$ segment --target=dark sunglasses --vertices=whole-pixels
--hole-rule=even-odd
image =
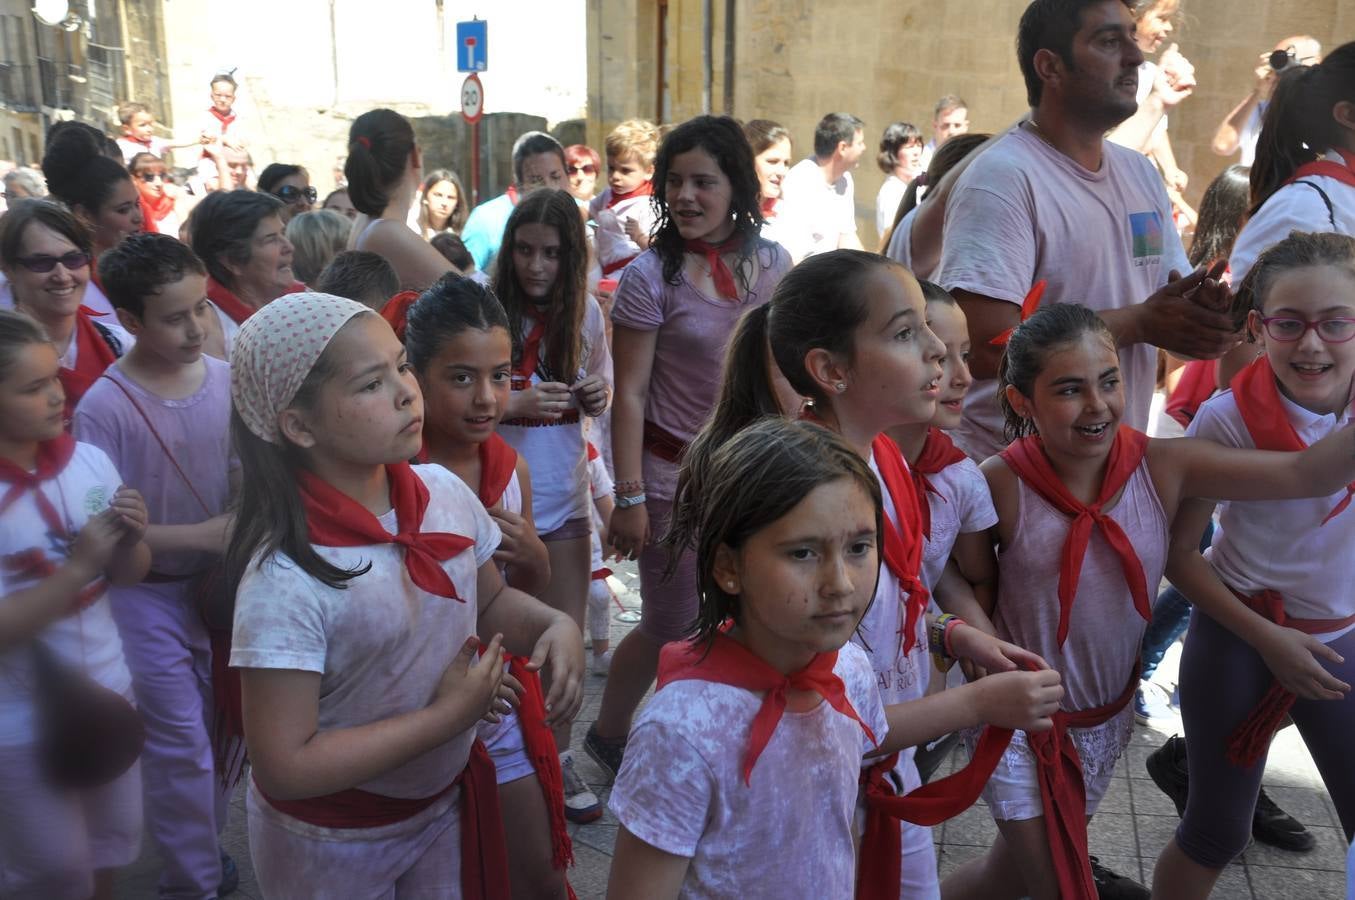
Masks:
[[[166,173],[144,173],[140,175],[142,181],[149,184],[156,180],[166,181],[167,177]]]
[[[581,165],[570,165],[569,170],[570,174],[579,173],[590,175],[595,175],[597,172],[597,168],[591,164],[585,164]]]
[[[294,203],[303,196],[312,204],[316,202],[318,195],[316,188],[312,187],[299,188],[291,185],[286,185],[273,192],[282,202],[290,204]]]
[[[68,270],[82,269],[90,264],[91,259],[89,255],[83,252],[74,251],[58,257],[45,255],[17,259],[18,263],[28,270],[35,273],[50,273],[59,263]]]

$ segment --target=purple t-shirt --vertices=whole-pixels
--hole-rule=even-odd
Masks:
[[[230,409],[230,366],[226,363],[205,355],[206,374],[199,389],[189,397],[172,401],[153,394],[125,375],[117,364],[104,373],[130,393],[193,486],[191,491],[124,390],[104,379],[97,380],[82,399],[75,412],[73,430],[79,440],[98,446],[110,457],[126,485],[139,491],[145,499],[151,525],[194,524],[225,512],[230,499],[229,470],[239,465],[232,454],[229,433]],[[151,570],[162,575],[185,576],[200,570],[210,561],[198,552],[156,555]]]
[[[615,294],[612,318],[615,325],[639,331],[658,331],[645,411],[645,418],[685,441],[693,438],[713,409],[720,387],[725,346],[743,313],[769,300],[776,285],[791,266],[790,257],[780,245],[764,242],[755,253],[760,272],[744,300],[733,301],[704,294],[680,270],[677,285],[664,282],[661,257],[652,249],[642,254],[625,269]],[[671,498],[673,487],[661,473],[644,472],[649,493]]]

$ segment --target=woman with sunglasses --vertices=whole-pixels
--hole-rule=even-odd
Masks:
[[[569,183],[568,191],[585,209],[596,193],[597,178],[600,171],[601,160],[597,151],[587,145],[577,144],[565,148],[566,167]]]
[[[11,307],[30,316],[40,324],[60,355],[60,376],[65,394],[64,416],[68,427],[71,414],[81,397],[108,366],[129,349],[134,339],[110,316],[95,316],[83,304],[92,272],[92,247],[89,232],[73,214],[48,200],[25,200],[13,205],[0,222],[0,270],[8,281],[0,298],[0,307]]]
[[[181,218],[177,210],[177,187],[170,183],[165,163],[161,158],[151,153],[143,152],[135,155],[128,166],[139,196],[144,230],[177,237],[179,233]]]
[[[273,195],[283,202],[283,206],[280,214],[284,225],[295,215],[312,211],[318,198],[317,190],[310,185],[308,171],[303,167],[291,164],[273,163],[265,168],[258,178],[257,187],[259,191]]]
[[[469,214],[469,209],[461,183],[456,174],[448,169],[436,169],[424,179],[419,194],[415,227],[425,240],[431,241],[437,234],[445,233],[459,235]]]

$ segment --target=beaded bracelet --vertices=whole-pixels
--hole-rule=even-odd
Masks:
[[[928,640],[929,648],[936,666],[941,671],[948,671],[956,660],[951,647],[951,640],[952,630],[962,624],[966,624],[957,616],[946,613],[935,618],[928,629]]]
[[[645,491],[645,482],[642,480],[634,480],[632,481],[618,481],[614,482],[614,493],[618,495],[641,493]]]

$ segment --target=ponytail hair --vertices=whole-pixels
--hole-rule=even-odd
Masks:
[[[775,417],[762,418],[735,433],[709,456],[685,455],[679,475],[678,492],[686,501],[674,506],[670,529],[664,539],[673,563],[684,550],[696,552],[698,615],[691,627],[691,641],[710,643],[727,620],[741,621],[740,597],[725,591],[713,574],[717,554],[722,545],[738,551],[748,539],[791,511],[816,487],[843,478],[858,486],[872,502],[877,533],[883,528],[880,486],[867,464],[840,436],[817,424]]]
[[[350,127],[348,153],[344,168],[350,200],[357,210],[371,217],[379,217],[391,200],[391,193],[405,172],[416,143],[412,126],[406,118],[393,110],[381,108],[361,114]]]
[[[1114,348],[1114,339],[1106,325],[1096,313],[1085,306],[1074,303],[1056,303],[1043,306],[1030,317],[1018,325],[1009,338],[999,363],[998,376],[998,401],[1004,417],[1004,433],[1009,442],[1038,433],[1033,422],[1018,414],[1007,396],[1007,387],[1012,386],[1025,397],[1032,397],[1035,382],[1043,370],[1049,353],[1080,339],[1086,333],[1100,334]]]
[[[1251,215],[1255,214],[1270,196],[1288,181],[1301,166],[1318,158],[1320,153],[1341,144],[1342,127],[1336,123],[1332,114],[1333,107],[1341,101],[1355,103],[1355,41],[1338,47],[1318,65],[1288,68],[1279,75],[1265,114],[1250,175],[1251,191]]]
[[[131,176],[123,165],[105,155],[106,137],[89,126],[77,127],[73,123],[63,128],[52,127],[41,165],[50,194],[73,211],[78,207],[89,216],[96,216],[119,182],[130,181]]]

